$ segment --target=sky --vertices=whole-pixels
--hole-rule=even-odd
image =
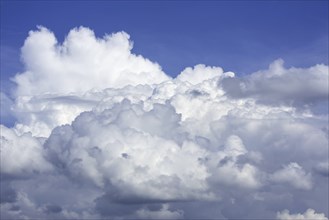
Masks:
[[[301,1],[1,1],[1,51],[0,200],[1,219],[209,219],[276,219],[280,220],[303,219],[329,219],[329,133],[328,1]]]
[[[209,65],[221,66],[226,70],[233,71],[239,74],[248,74],[267,67],[269,63],[276,59],[281,58],[285,60],[287,66],[299,66],[306,67],[320,62],[326,64],[328,63],[328,40],[328,1],[184,1],[77,1],[33,1],[1,1],[1,48],[8,53],[2,54],[3,63],[1,71],[10,77],[19,70],[19,51],[29,31],[35,29],[38,24],[53,30],[61,43],[71,28],[81,26],[91,27],[99,38],[105,34],[124,30],[130,34],[134,44],[133,51],[161,64],[164,71],[171,76],[176,76],[187,66],[191,66],[201,63]],[[5,56],[10,53],[10,58]]]

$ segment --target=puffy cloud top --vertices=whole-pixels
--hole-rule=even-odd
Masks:
[[[156,84],[169,79],[164,73],[159,65],[148,60],[139,55],[131,54],[132,44],[127,33],[123,32],[107,35],[100,39],[96,37],[93,31],[87,28],[83,27],[76,28],[71,30],[62,44],[57,42],[55,35],[50,31],[42,26],[36,31],[30,31],[22,49],[22,59],[26,67],[26,71],[16,76],[14,80],[18,85],[17,95],[36,95],[48,93],[56,93],[60,94],[75,93],[83,93],[92,89],[104,89],[110,87],[119,88],[127,85],[150,84]]]
[[[208,67],[202,64],[197,64],[194,68],[188,67],[186,68],[178,75],[176,79],[183,82],[187,82],[192,84],[195,85],[207,80],[217,77],[222,77],[220,78],[229,77],[234,77],[234,73],[232,72],[228,72],[224,73],[222,68],[218,67]]]

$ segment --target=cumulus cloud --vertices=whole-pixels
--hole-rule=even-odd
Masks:
[[[310,105],[322,101],[328,101],[328,84],[329,80],[328,75],[328,66],[321,64],[319,64],[306,69],[293,67],[288,69],[283,66],[284,63],[282,59],[279,59],[270,64],[269,69],[256,72],[243,78],[228,78],[223,81],[223,87],[229,96],[236,98],[248,97],[252,97],[260,102],[273,105],[281,104]]]
[[[1,132],[1,146],[0,148],[2,156],[1,159],[1,173],[4,174],[18,176],[32,175],[36,172],[42,172],[50,170],[52,168],[50,164],[45,160],[43,153],[43,148],[41,143],[36,138],[32,137],[31,133],[26,133],[22,135],[18,135],[12,130],[0,124]]]
[[[17,94],[25,96],[28,95],[36,95],[48,93],[64,94],[71,93],[83,93],[92,89],[104,89],[110,87],[122,87],[127,85],[150,84],[156,84],[169,79],[164,73],[159,65],[148,60],[139,55],[131,54],[132,43],[129,39],[129,35],[124,32],[120,32],[109,35],[106,35],[102,38],[97,38],[92,30],[84,27],[75,28],[70,31],[63,43],[58,43],[54,33],[44,27],[39,26],[37,31],[30,31],[22,49],[22,58],[26,68],[26,72],[16,75],[14,80],[18,85]]]
[[[276,182],[284,182],[288,183],[297,188],[301,189],[305,189],[307,190],[312,188],[312,183],[311,176],[310,174],[306,174],[302,167],[296,163],[290,163],[282,169],[275,172],[272,176],[272,180]]]
[[[177,77],[176,80],[190,83],[194,85],[201,83],[206,80],[208,80],[217,77],[225,78],[226,77],[233,77],[236,75],[232,72],[228,72],[224,73],[223,69],[219,67],[209,67],[202,64],[198,64],[200,65],[197,65],[193,68],[189,67],[185,68]]]
[[[241,139],[235,135],[230,135],[226,141],[223,151],[218,153],[218,155],[220,158],[219,162],[216,166],[213,171],[211,179],[212,181],[229,185],[235,184],[237,187],[248,188],[258,188],[261,184],[261,180],[257,177],[259,177],[259,173],[258,168],[248,163],[238,166],[237,161],[238,157],[247,153],[247,151],[244,146]]]
[[[328,87],[325,82],[328,78],[328,66],[318,65],[307,68],[284,68],[282,61],[275,61],[268,70],[257,72],[245,77],[239,77],[218,67],[212,67],[201,64],[187,68],[174,79],[166,75],[159,65],[141,56],[131,53],[132,45],[128,34],[121,32],[97,38],[91,29],[82,27],[71,30],[63,43],[58,42],[51,31],[41,26],[35,31],[31,31],[22,48],[22,56],[26,69],[13,79],[17,84],[14,101],[9,101],[2,94],[1,101],[12,105],[6,110],[17,119],[11,128],[1,125],[1,218],[79,218],[139,218],[143,219],[214,218],[232,219],[255,218],[290,218],[295,215],[283,210],[302,210],[306,207],[313,207],[328,215],[328,198],[322,196],[328,193],[328,113],[318,114],[305,106],[315,102],[324,103],[328,95]],[[297,216],[321,215],[311,210]]]
[[[129,85],[137,86],[141,84],[157,84],[170,79],[161,69],[159,65],[139,55],[134,55],[131,51],[133,44],[129,39],[129,35],[124,32],[120,32],[109,35],[106,35],[102,38],[97,38],[91,29],[83,27],[72,29],[66,37],[63,43],[59,43],[53,33],[44,27],[39,26],[37,31],[30,31],[22,48],[22,59],[25,65],[25,72],[16,75],[13,80],[17,83],[16,96],[16,103],[14,114],[22,124],[16,127],[22,132],[30,131],[40,136],[48,136],[51,130],[56,126],[60,124],[70,123],[79,113],[91,109],[91,107],[96,105],[94,98],[98,102],[102,97],[97,97],[96,93],[107,88],[120,88]],[[1,95],[1,100],[8,102],[5,96]],[[86,93],[91,92],[96,95],[92,97]]]
[[[118,190],[114,199],[122,202],[138,197],[148,200],[181,200],[193,198],[202,198],[206,199],[211,196],[207,191],[207,185],[205,181],[208,175],[206,168],[199,165],[198,158],[205,157],[206,152],[191,141],[182,139],[179,132],[179,117],[171,106],[158,104],[150,111],[145,112],[140,105],[133,105],[127,100],[113,107],[97,114],[90,112],[83,113],[75,119],[71,126],[64,126],[55,128],[45,144],[49,160],[58,167],[69,171],[69,175],[89,180],[99,187],[105,187],[109,183]],[[162,119],[166,119],[165,124]]]
[[[316,213],[315,210],[311,209],[308,209],[304,212],[306,213],[299,214],[301,213],[295,214],[290,214],[289,210],[283,210],[282,212],[278,212],[277,217],[278,219],[283,220],[302,220],[306,219],[319,220],[328,220],[328,218],[322,213]]]

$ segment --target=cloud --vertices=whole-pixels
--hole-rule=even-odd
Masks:
[[[190,83],[194,85],[201,83],[206,80],[208,80],[217,77],[224,78],[229,77],[233,77],[236,75],[232,72],[228,72],[224,73],[222,68],[218,67],[209,67],[202,64],[197,65],[193,67],[195,68],[188,67],[183,70],[177,77],[176,80]]]
[[[321,175],[326,176],[324,177],[329,177],[329,163],[328,161],[326,162],[319,162],[314,168],[315,171]]]
[[[70,31],[63,43],[60,44],[53,33],[44,27],[39,26],[37,31],[30,31],[22,49],[22,59],[25,65],[26,71],[15,76],[14,81],[18,84],[17,95],[36,95],[48,93],[64,94],[71,93],[83,93],[92,89],[104,89],[110,87],[123,87],[127,85],[150,84],[157,84],[171,78],[163,73],[160,66],[141,56],[137,55],[131,53],[132,43],[129,39],[129,35],[124,32],[120,32],[110,35],[106,35],[102,38],[97,38],[92,30],[84,27],[75,28]]]
[[[320,64],[305,69],[292,67],[287,70],[283,65],[284,63],[282,59],[279,59],[270,64],[269,69],[256,72],[243,78],[226,78],[223,82],[223,87],[230,97],[237,98],[251,97],[262,103],[274,105],[280,104],[309,105],[322,101],[328,101],[328,84],[329,80],[328,75],[328,65]]]
[[[306,174],[302,167],[296,163],[290,163],[282,169],[275,172],[271,177],[273,181],[278,182],[286,182],[299,189],[303,189],[307,190],[311,189],[313,184],[312,183],[311,176],[310,174]]]
[[[258,168],[248,163],[237,165],[237,158],[242,155],[246,155],[247,151],[244,146],[241,139],[235,135],[230,135],[226,141],[223,152],[219,152],[219,157],[221,158],[216,166],[217,167],[212,167],[213,171],[212,175],[210,179],[216,183],[223,184],[232,185],[236,185],[237,187],[248,188],[257,188],[261,186],[261,181],[259,178],[259,173]],[[224,154],[221,157],[220,154]]]
[[[64,126],[55,128],[45,144],[49,160],[60,169],[68,170],[70,176],[88,180],[98,186],[106,188],[108,183],[118,191],[113,199],[121,202],[128,201],[136,197],[147,200],[183,200],[193,198],[207,199],[211,198],[211,194],[207,193],[207,185],[205,181],[208,175],[205,167],[199,165],[198,158],[205,157],[206,152],[191,141],[182,139],[179,132],[179,122],[180,118],[171,105],[156,104],[151,111],[144,111],[141,105],[133,105],[128,100],[97,114],[90,112],[86,112],[77,117],[71,126]],[[106,116],[111,113],[111,117]],[[162,119],[166,119],[165,124]]]
[[[1,155],[2,153],[1,162],[1,173],[20,177],[25,176],[30,176],[35,173],[48,171],[52,169],[52,167],[45,159],[43,155],[43,148],[41,143],[29,133],[26,133],[22,135],[18,135],[12,130],[0,124],[1,132]]]
[[[301,220],[306,219],[323,220],[327,220],[328,218],[322,213],[316,213],[315,210],[311,209],[307,209],[304,214],[297,213],[299,214],[290,214],[288,210],[283,210],[282,212],[278,212],[277,217],[278,219],[283,220]]]
[[[174,79],[164,74],[159,65],[131,52],[132,44],[127,33],[121,32],[97,38],[90,29],[81,27],[71,30],[63,43],[59,43],[51,31],[41,27],[29,34],[21,51],[26,70],[15,77],[17,85],[14,102],[9,102],[4,95],[1,100],[12,106],[6,110],[17,119],[13,127],[1,126],[1,217],[14,219],[27,217],[34,218],[78,219],[121,218],[175,218],[272,219],[279,216],[291,215],[282,210],[303,210],[307,207],[313,207],[328,216],[328,198],[322,196],[328,193],[328,114],[324,112],[318,113],[304,106],[314,102],[323,104],[328,94],[326,82],[328,66],[318,65],[307,68],[284,68],[281,61],[274,62],[269,69],[243,77],[225,71],[220,67],[211,67],[202,64],[187,68]]]

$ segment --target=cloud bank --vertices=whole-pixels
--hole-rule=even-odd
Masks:
[[[10,219],[25,218],[90,219],[109,218],[174,219],[189,218],[241,219],[245,218],[282,219],[306,219],[310,218],[327,219],[328,211],[328,173],[328,113],[325,107],[328,103],[328,66],[320,64],[309,68],[285,68],[282,60],[275,61],[266,69],[241,78],[231,71],[226,72],[220,67],[213,67],[202,64],[186,68],[175,79],[167,76],[158,64],[131,52],[132,44],[127,33],[121,32],[97,38],[91,29],[81,27],[72,29],[62,43],[57,42],[54,34],[43,26],[31,31],[22,48],[22,59],[25,65],[25,71],[15,76],[16,87],[14,103],[3,94],[0,102],[8,104],[6,115],[15,116],[15,124],[11,129],[1,124],[1,217]]]

